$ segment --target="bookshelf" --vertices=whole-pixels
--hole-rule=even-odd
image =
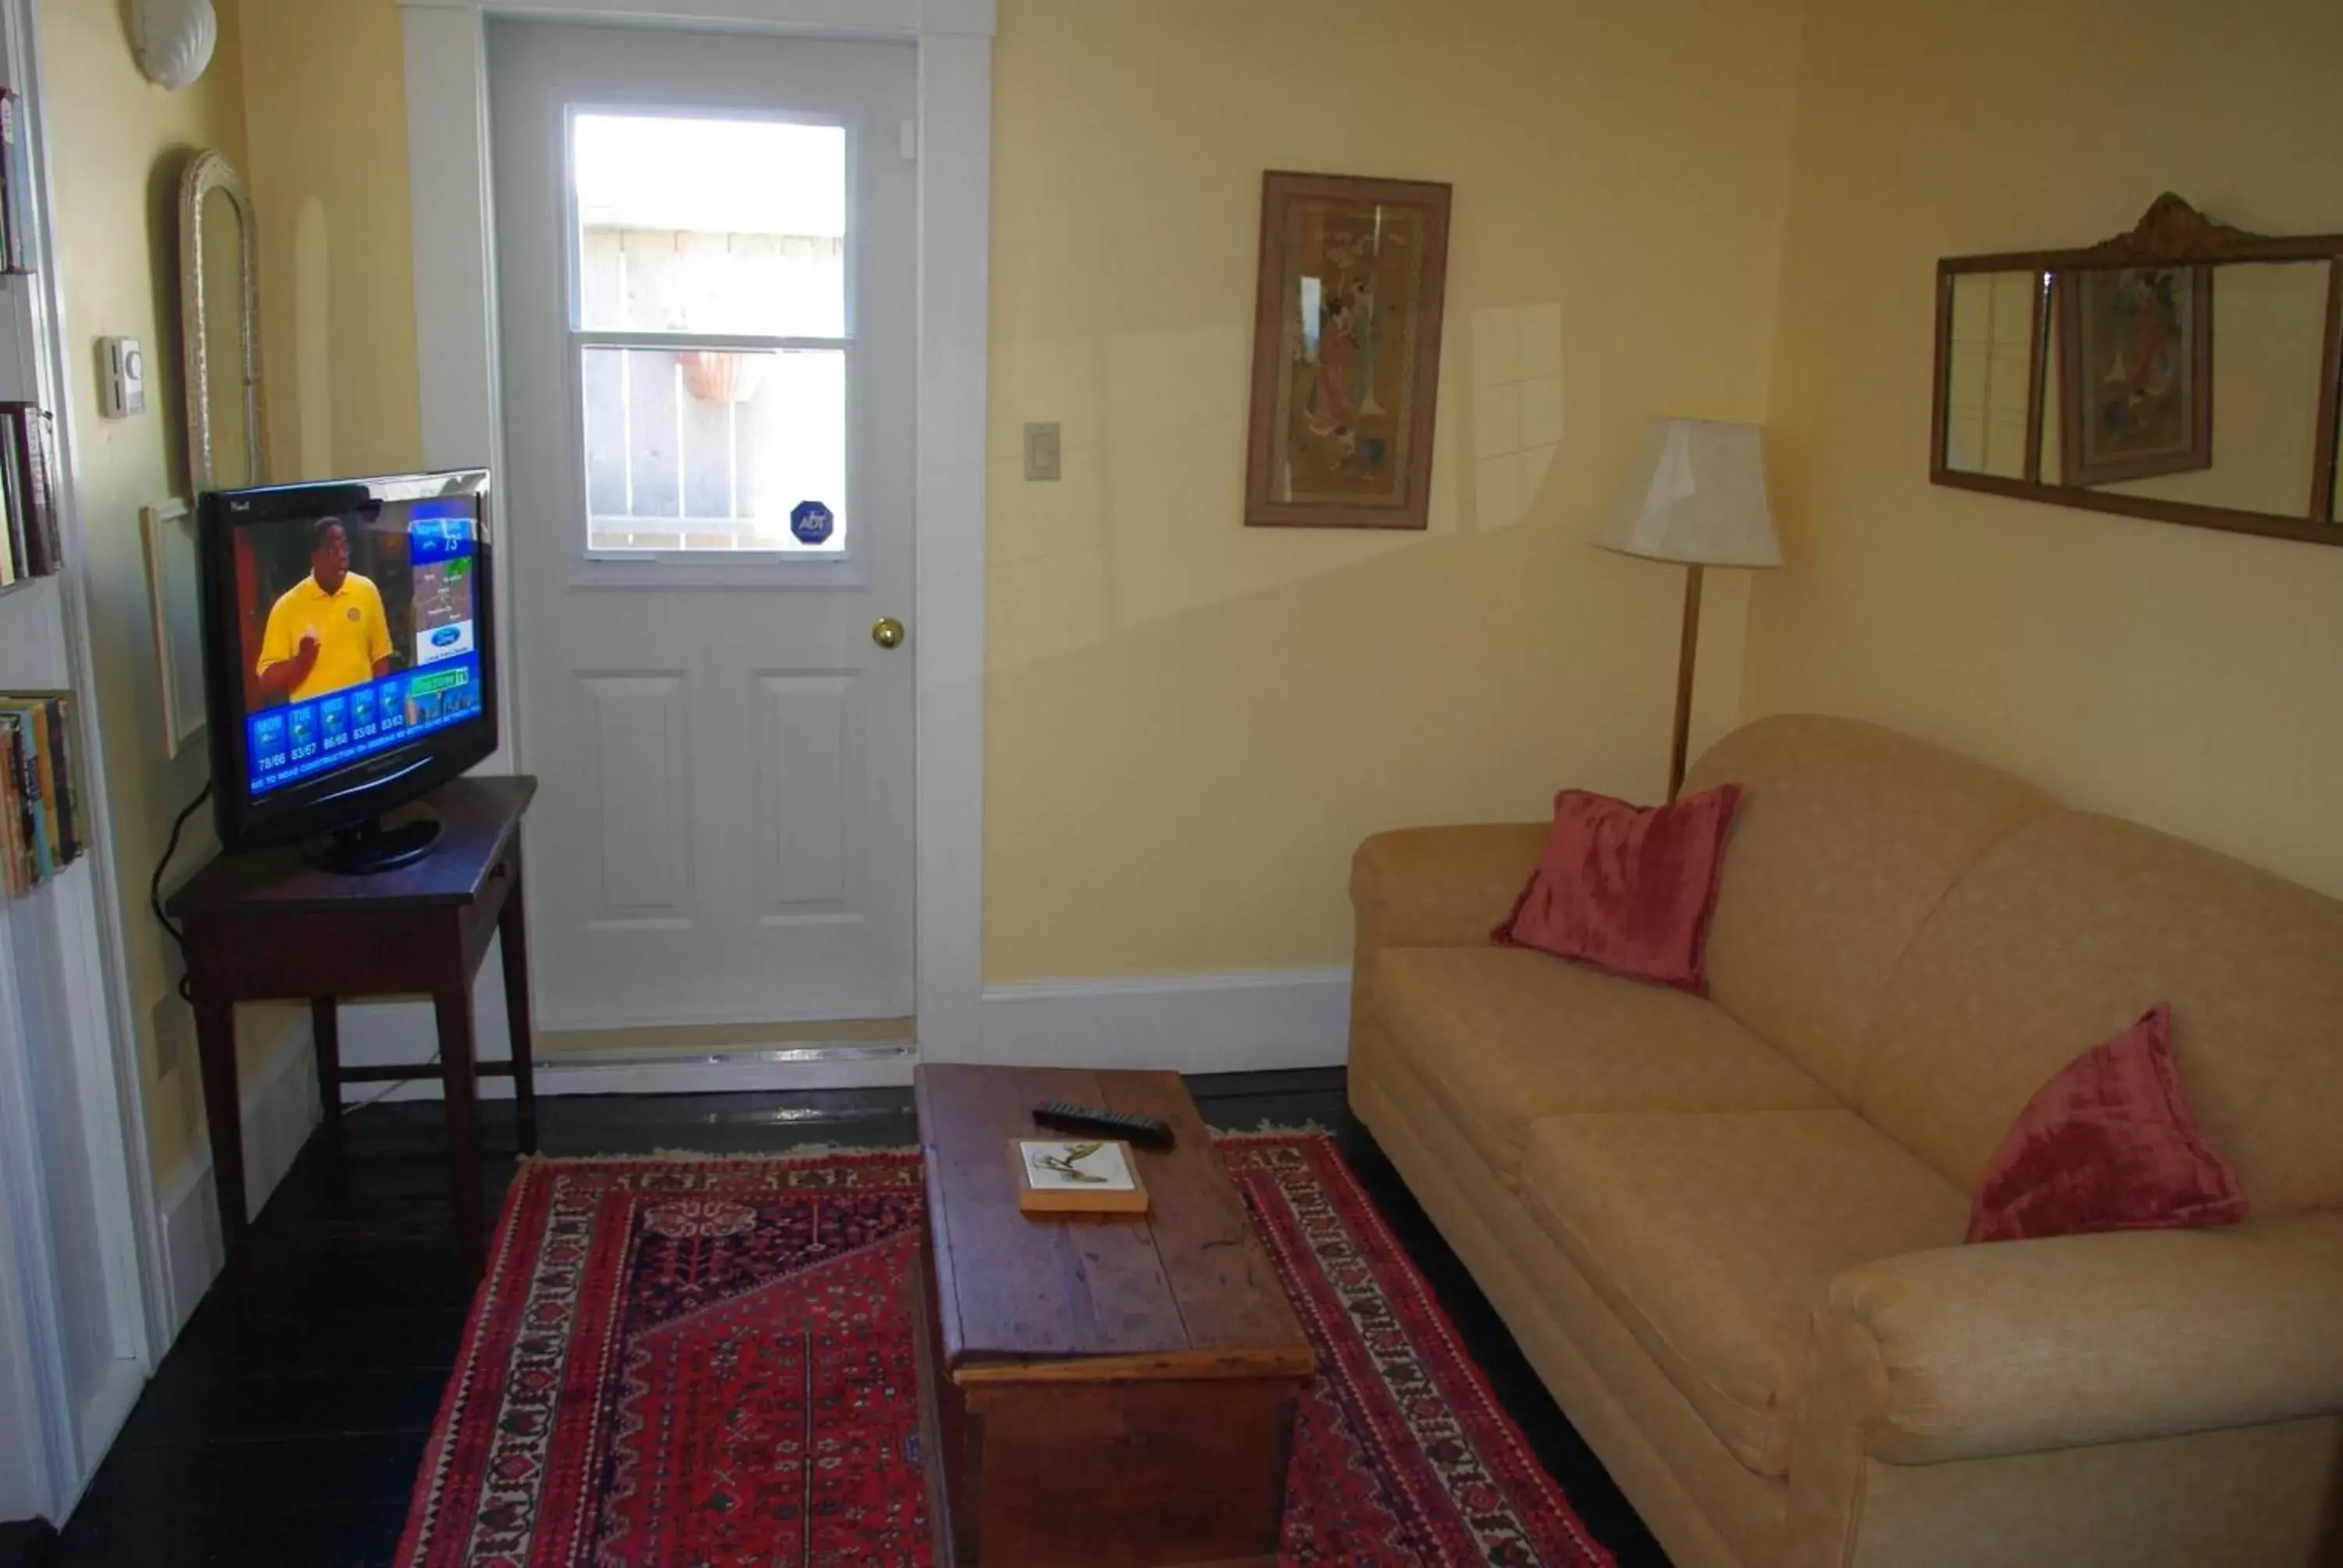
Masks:
[[[118,1431],[174,1322],[152,1175],[145,1157],[144,1080],[125,959],[126,928],[102,784],[88,597],[76,547],[85,527],[136,528],[136,518],[80,518],[63,462],[71,452],[69,378],[87,372],[68,352],[48,233],[55,191],[37,72],[39,6],[31,0],[0,0],[0,95],[11,136],[0,146],[0,407],[55,411],[38,424],[45,447],[30,460],[57,477],[48,499],[55,529],[39,571],[25,570],[0,506],[0,548],[10,581],[0,587],[0,693],[66,693],[68,708],[58,726],[70,749],[87,851],[68,861],[54,856],[46,877],[0,900],[0,1518],[42,1514],[62,1524]],[[0,440],[0,484],[23,477],[28,454]]]

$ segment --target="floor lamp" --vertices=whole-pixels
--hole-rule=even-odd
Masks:
[[[1686,565],[1687,568],[1667,799],[1676,799],[1685,769],[1704,567],[1778,568],[1783,558],[1767,503],[1761,431],[1753,425],[1657,417],[1647,423],[1634,464],[1617,493],[1595,542],[1621,553]]]

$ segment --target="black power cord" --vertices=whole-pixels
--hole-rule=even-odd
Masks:
[[[149,905],[154,917],[178,952],[181,960],[181,973],[175,989],[182,1000],[193,1001],[191,977],[187,973],[186,946],[183,935],[167,916],[162,901],[162,885],[171,862],[175,859],[186,825],[211,796],[212,786],[208,783],[177,815],[169,832],[165,849],[149,879]],[[368,1098],[342,1107],[343,1115],[376,1103],[424,1076],[419,1070],[417,1078],[392,1081]],[[441,1059],[437,1049],[425,1069],[436,1066]],[[0,1561],[0,1568],[13,1567]]]
[[[191,980],[187,972],[185,938],[166,915],[162,900],[162,884],[171,861],[175,858],[186,824],[211,796],[212,787],[208,781],[195,798],[179,812],[169,832],[166,845],[150,877],[149,892],[150,910],[181,957],[181,973],[175,989],[183,1000],[193,1001]]]

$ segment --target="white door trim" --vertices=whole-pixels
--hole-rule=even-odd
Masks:
[[[502,471],[484,18],[492,14],[718,25],[916,42],[919,60],[917,471],[914,619],[916,982],[920,1053],[927,1059],[974,1059],[981,1053],[981,874],[987,348],[992,41],[996,0],[402,0],[423,462],[435,467],[482,463]],[[515,636],[499,638],[498,680],[511,693]],[[511,628],[510,573],[497,583],[498,620]],[[508,772],[517,765],[510,739],[484,768]]]

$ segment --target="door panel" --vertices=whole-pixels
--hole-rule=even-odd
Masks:
[[[502,515],[515,590],[516,730],[522,766],[542,779],[529,821],[532,941],[543,1020],[553,1030],[906,1016],[912,1000],[911,655],[874,646],[871,624],[911,605],[915,167],[901,153],[916,95],[913,46],[498,19],[488,25],[506,458]]]
[[[854,770],[850,732],[857,695],[853,672],[768,673],[759,678],[757,799],[763,818],[759,837],[766,857],[767,886],[759,904],[766,917],[794,917],[841,909],[849,897],[848,862],[853,831],[850,775]]]
[[[581,682],[593,709],[604,919],[638,920],[646,913],[681,913],[689,908],[690,822],[689,759],[685,724],[684,680],[680,674],[588,677]]]

